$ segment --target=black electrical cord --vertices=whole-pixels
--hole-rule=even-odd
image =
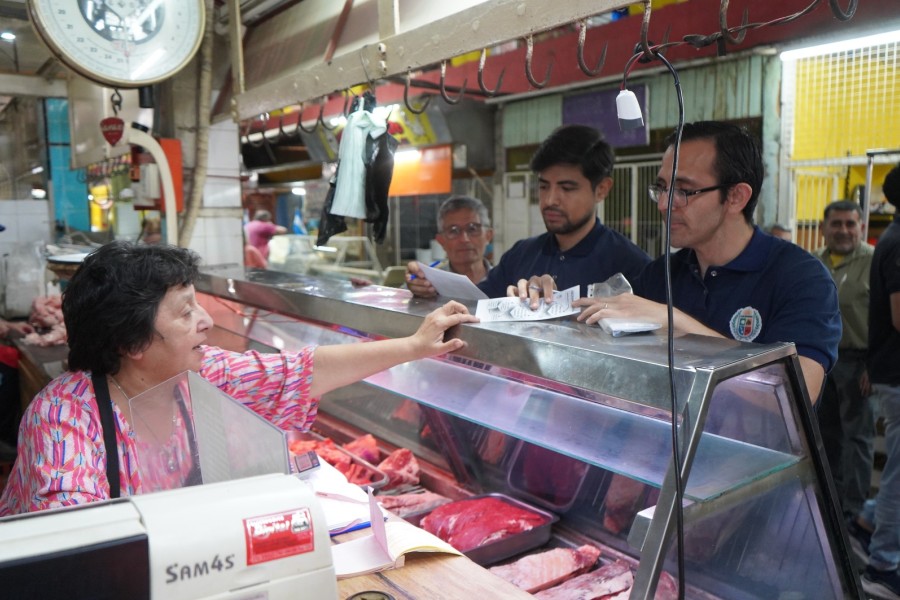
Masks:
[[[677,173],[681,139],[685,118],[683,94],[677,72],[671,63],[655,48],[651,48],[654,58],[661,60],[673,77],[678,103],[678,120],[673,147],[673,167],[668,187],[664,265],[668,325],[667,330],[668,341],[667,354],[672,416],[671,435],[674,468],[676,537],[677,551],[678,595],[679,599],[685,599],[684,534],[684,525],[683,504],[684,490],[681,472],[682,464],[678,431],[678,406],[675,379],[674,356],[674,308],[672,296],[671,269],[670,261],[671,249],[669,242],[671,234],[671,216]],[[630,58],[626,66],[622,86],[625,90],[628,75],[635,62],[644,56],[644,52],[640,51]]]

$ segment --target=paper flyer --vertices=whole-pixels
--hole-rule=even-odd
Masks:
[[[446,271],[425,265],[424,263],[418,262],[418,267],[424,274],[426,279],[432,284],[439,295],[451,298],[466,300],[478,300],[488,298],[467,276]]]
[[[531,321],[552,319],[579,313],[581,308],[573,307],[572,303],[580,297],[580,290],[578,285],[562,291],[554,291],[552,303],[548,304],[542,298],[537,309],[532,310],[528,301],[523,301],[517,297],[509,297],[479,300],[477,304],[476,315],[482,322],[513,321]]]

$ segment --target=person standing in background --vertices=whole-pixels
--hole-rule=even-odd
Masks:
[[[779,238],[783,239],[787,241],[793,241],[792,231],[790,228],[778,223],[774,223],[768,228],[768,232],[772,235]]]
[[[826,265],[837,287],[842,326],[837,362],[827,375],[817,413],[825,450],[845,518],[849,521],[861,512],[870,488],[874,456],[874,415],[869,396],[870,388],[866,367],[868,336],[869,288],[870,270],[874,248],[864,241],[865,225],[862,221],[862,208],[856,203],[847,199],[830,203],[825,209],[822,230],[825,245],[813,253]]]
[[[438,232],[435,237],[447,255],[447,259],[439,266],[455,273],[465,275],[476,285],[485,279],[492,265],[485,257],[486,248],[493,238],[493,231],[487,209],[480,200],[467,196],[451,196],[440,205],[437,218]],[[408,264],[406,278],[408,287],[415,296],[428,298],[437,296],[437,292],[421,271],[416,262],[412,261]]]
[[[867,365],[874,398],[884,419],[886,458],[876,498],[866,501],[862,515],[850,529],[852,534],[858,537],[859,531],[875,527],[868,547],[869,555],[868,564],[862,578],[863,587],[869,594],[883,594],[887,592],[900,596],[900,482],[900,212],[896,212],[892,222],[879,239],[875,247],[871,268],[870,285],[868,344],[869,351]],[[888,202],[900,210],[900,164],[888,173],[883,184],[883,192]]]
[[[269,251],[269,242],[273,236],[287,233],[287,228],[273,223],[271,213],[266,210],[260,209],[255,212],[254,219],[244,226],[249,244],[257,248],[262,254],[264,259],[268,259]]]

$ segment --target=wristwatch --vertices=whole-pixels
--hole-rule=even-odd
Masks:
[[[202,40],[205,21],[205,5],[203,0],[27,0],[28,11],[35,28],[42,40],[59,60],[82,76],[101,84],[113,87],[140,87],[159,82],[175,74],[193,58]]]

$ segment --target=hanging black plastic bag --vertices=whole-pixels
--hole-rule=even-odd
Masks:
[[[339,163],[334,175],[331,179],[323,208],[319,226],[316,244],[320,246],[325,245],[331,237],[347,230],[347,226],[344,217],[339,215],[332,215],[331,210],[335,194],[339,169]]]
[[[376,243],[384,243],[389,216],[388,193],[392,179],[394,162],[394,153],[399,143],[393,136],[385,133],[377,138],[367,140],[366,151],[366,172],[365,193],[366,221],[373,224],[373,238]]]

